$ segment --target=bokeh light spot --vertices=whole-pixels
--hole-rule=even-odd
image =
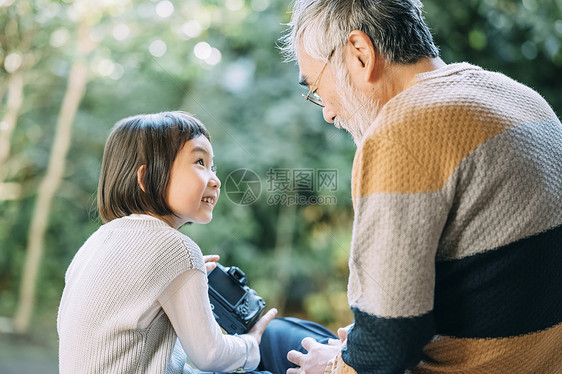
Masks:
[[[211,53],[208,58],[205,59],[205,62],[210,65],[212,66],[216,65],[221,61],[222,57],[221,52],[216,48],[212,48]]]
[[[165,54],[167,50],[167,46],[165,42],[161,40],[155,40],[150,44],[149,51],[152,55],[156,57],[160,57],[164,55]]]
[[[129,27],[125,24],[118,24],[113,28],[112,33],[113,37],[117,40],[120,41],[124,40],[130,35],[130,31]]]
[[[184,34],[190,38],[194,38],[199,36],[200,35],[202,31],[202,27],[200,23],[198,21],[194,20],[189,20],[182,25],[181,29]]]
[[[15,52],[14,52],[7,55],[4,61],[4,66],[6,70],[8,73],[12,73],[19,69],[21,67],[22,63],[22,57],[19,53]]]
[[[252,0],[251,5],[252,9],[257,12],[260,12],[266,10],[269,6],[270,5],[269,0]]]
[[[195,45],[194,49],[194,53],[197,58],[203,60],[205,60],[211,56],[212,51],[212,47],[206,42],[200,42]]]
[[[530,60],[536,59],[538,52],[536,47],[533,42],[527,41],[521,45],[521,51],[524,57]]]
[[[70,37],[70,35],[69,31],[65,28],[60,28],[56,30],[51,34],[51,35],[49,43],[52,47],[57,48],[64,46],[68,41]]]
[[[160,1],[156,6],[155,10],[157,15],[162,18],[167,18],[171,16],[174,12],[174,6],[170,1],[166,0],[162,1]]]
[[[469,43],[472,48],[477,50],[481,50],[485,48],[487,44],[487,39],[485,34],[481,30],[475,29],[476,30],[472,30],[469,34]]]
[[[242,9],[244,5],[244,1],[242,0],[226,0],[225,5],[230,11],[237,11]]]
[[[555,28],[558,33],[558,34],[562,35],[562,20],[557,20],[554,25],[555,25]]]

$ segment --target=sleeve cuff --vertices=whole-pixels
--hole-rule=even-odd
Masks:
[[[251,371],[256,369],[260,361],[260,356],[259,347],[257,342],[255,338],[246,334],[241,335],[237,335],[243,342],[245,346],[246,352],[246,359],[243,365],[242,369],[246,371]]]
[[[338,355],[328,362],[326,369],[324,374],[357,374],[355,370],[346,364],[343,360],[340,352]]]

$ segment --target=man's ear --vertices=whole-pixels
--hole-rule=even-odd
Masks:
[[[137,181],[142,191],[146,193],[145,179],[146,169],[146,165],[141,165],[137,171]]]
[[[378,53],[368,35],[363,32],[358,30],[353,30],[348,36],[348,40],[345,49],[345,61],[352,80],[356,87],[365,86],[378,80],[379,70],[379,66],[381,58],[380,54]]]

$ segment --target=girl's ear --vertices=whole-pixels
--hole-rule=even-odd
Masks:
[[[137,171],[137,181],[142,191],[146,193],[145,181],[146,165],[141,165]]]

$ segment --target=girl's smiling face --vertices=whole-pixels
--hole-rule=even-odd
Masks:
[[[172,227],[178,228],[187,222],[204,223],[210,222],[212,218],[212,211],[219,197],[221,183],[215,173],[215,168],[213,162],[213,152],[212,147],[208,139],[201,135],[186,142],[178,153],[173,163],[167,192],[165,198],[166,202],[175,215],[163,217]]]

